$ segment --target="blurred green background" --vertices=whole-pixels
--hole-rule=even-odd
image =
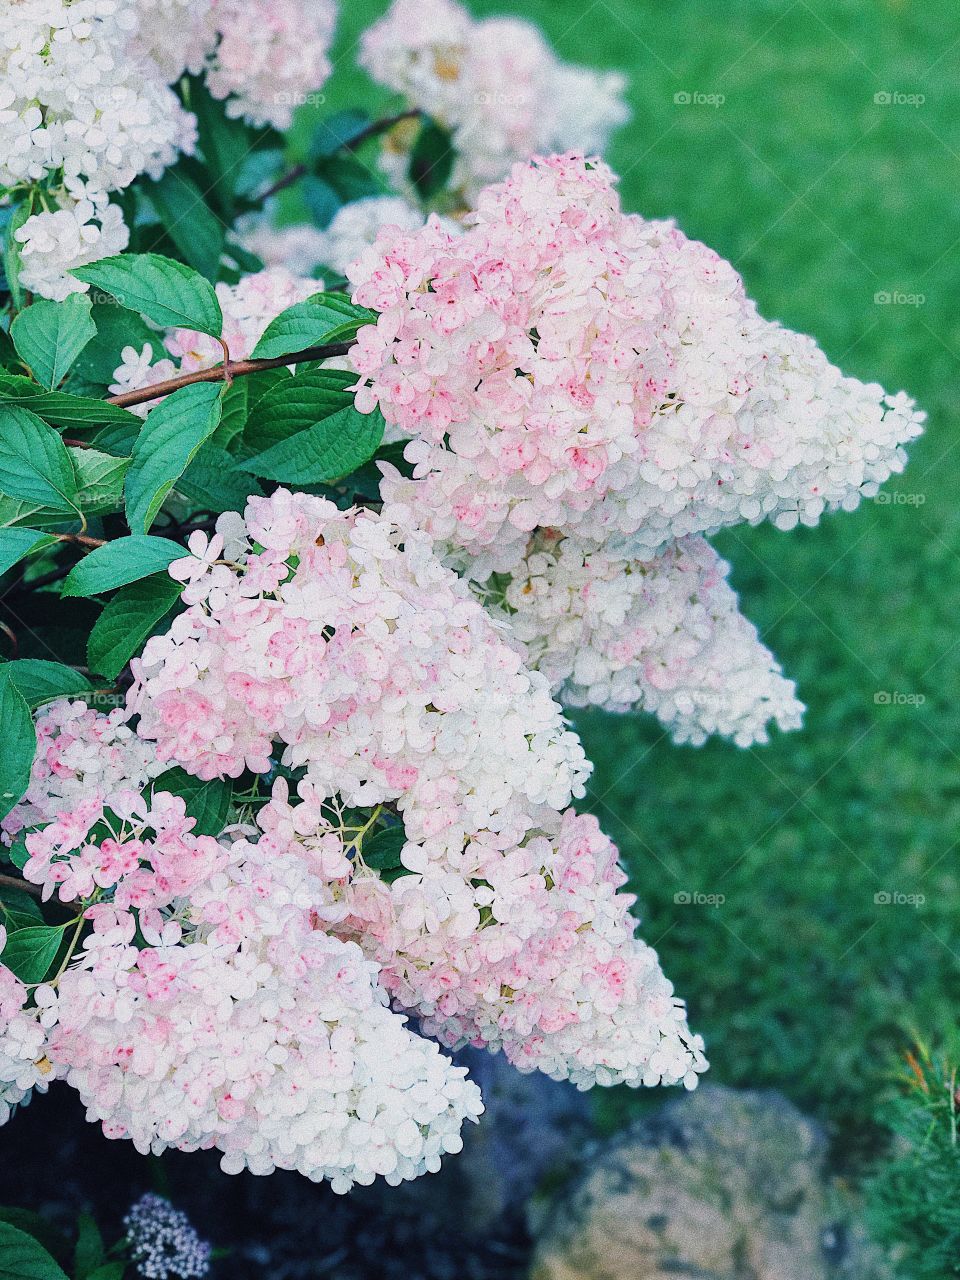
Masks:
[[[469,5],[478,14],[509,11],[540,23],[563,58],[627,72],[634,120],[618,134],[608,159],[620,174],[626,209],[668,217],[733,261],[765,315],[812,334],[846,371],[914,394],[929,412],[928,431],[887,498],[808,530],[736,529],[715,540],[732,564],[744,605],[810,706],[804,730],[748,752],[717,744],[698,750],[673,747],[650,719],[584,715],[577,722],[596,767],[589,802],[619,843],[639,897],[644,930],[707,1040],[715,1080],[777,1087],[830,1124],[842,1160],[869,1144],[877,1096],[914,1031],[936,1042],[952,1034],[960,968],[960,719],[955,708],[960,681],[960,420],[960,205],[954,191],[960,169],[960,9],[946,0],[524,0]],[[361,101],[375,110],[384,100],[354,64],[356,35],[385,8],[385,0],[356,0],[343,11],[337,69],[320,112]],[[597,1104],[611,1125],[643,1100],[613,1092]],[[680,904],[676,894],[724,896],[720,905]],[[676,103],[682,93],[723,97],[719,105]]]

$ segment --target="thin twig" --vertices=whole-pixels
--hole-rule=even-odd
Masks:
[[[321,360],[346,354],[352,346],[351,341],[316,346],[271,358],[231,361],[228,369],[224,364],[182,375],[135,390],[108,397],[106,402],[122,407],[130,407],[148,402],[171,393],[185,386],[195,384],[227,381],[237,377],[308,361]]]
[[[42,899],[42,890],[41,886],[33,884],[17,877],[12,876],[5,874],[0,874],[0,886],[4,886],[24,891],[38,899]]]
[[[403,121],[420,117],[422,113],[419,109],[414,108],[374,121],[351,139],[342,144],[338,150],[355,151],[365,142],[386,132]],[[308,173],[308,165],[300,162],[277,180],[267,189],[255,198],[257,203],[261,203],[292,185]]]

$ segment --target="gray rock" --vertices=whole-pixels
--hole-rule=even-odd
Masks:
[[[675,1097],[663,1110],[596,1148],[564,1193],[531,1221],[536,1244],[531,1280],[893,1280],[880,1255],[866,1243],[845,1192],[828,1181],[824,1171],[825,1143],[822,1131],[779,1094],[741,1091],[704,1085],[693,1094]]]

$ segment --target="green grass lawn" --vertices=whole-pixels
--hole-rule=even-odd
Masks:
[[[845,370],[915,394],[930,413],[929,429],[893,491],[913,498],[829,518],[815,531],[731,530],[716,541],[732,562],[742,601],[810,705],[804,730],[753,752],[715,744],[699,751],[672,747],[650,720],[586,715],[578,723],[595,766],[591,803],[620,844],[640,899],[644,926],[708,1042],[715,1080],[777,1087],[832,1122],[847,1144],[870,1115],[894,1054],[915,1030],[935,1040],[953,1031],[960,965],[960,720],[955,709],[960,681],[960,421],[960,200],[960,10],[943,0],[577,0],[473,4],[477,13],[518,11],[541,23],[565,58],[628,71],[635,117],[611,148],[626,208],[666,216],[734,261],[765,314],[813,334]],[[379,96],[351,65],[351,42],[385,4],[356,0],[344,13],[340,62],[324,108]],[[719,906],[677,905],[674,894],[685,891],[725,896]],[[725,96],[719,107],[674,104],[681,91]],[[923,296],[918,305],[875,303],[879,290]],[[877,904],[876,893],[924,895],[923,905]],[[877,104],[881,92],[924,96],[920,105]],[[909,704],[877,703],[880,692],[911,697]]]

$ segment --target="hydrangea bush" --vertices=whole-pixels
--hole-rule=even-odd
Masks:
[[[851,510],[901,466],[923,420],[910,399],[842,375],[812,341],[759,316],[733,267],[673,226],[621,210],[614,175],[597,154],[625,113],[620,80],[561,63],[534,27],[507,18],[475,22],[452,0],[396,1],[360,42],[361,64],[399,99],[383,121],[350,110],[320,121],[308,160],[285,169],[282,130],[328,76],[335,11],[323,0],[17,0],[2,24],[0,137],[5,288],[0,357],[0,573],[12,614],[0,676],[3,929],[0,956],[0,1097],[4,1116],[58,1079],[77,1089],[91,1120],[143,1151],[218,1149],[224,1171],[294,1169],[341,1192],[381,1177],[393,1184],[437,1169],[483,1110],[478,1089],[446,1052],[469,1044],[502,1051],[518,1069],[591,1085],[695,1085],[707,1060],[655,952],[638,935],[616,850],[593,817],[576,812],[591,770],[565,708],[652,712],[679,743],[721,735],[744,748],[801,723],[797,692],[739,608],[709,535],[736,522],[814,525],[826,511]],[[296,187],[314,221],[275,226],[277,192]]]

